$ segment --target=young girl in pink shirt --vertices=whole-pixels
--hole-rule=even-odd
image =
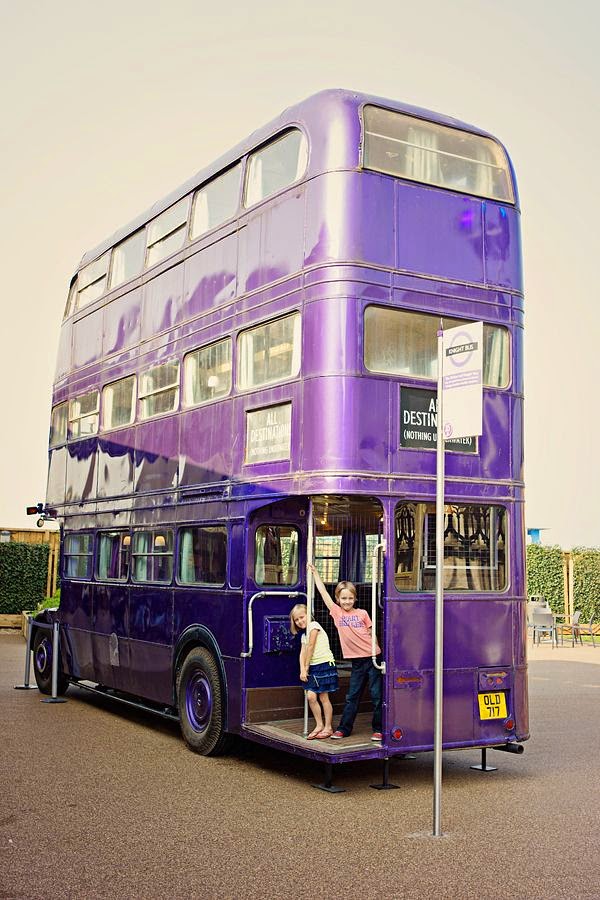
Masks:
[[[368,682],[373,707],[372,726],[372,741],[382,741],[382,679],[380,670],[375,667],[372,660],[372,623],[367,611],[355,607],[356,597],[356,588],[351,582],[343,581],[338,584],[335,590],[336,604],[327,591],[315,566],[308,563],[308,570],[312,573],[315,585],[328,609],[337,628],[344,658],[352,661],[350,683],[345,705],[338,728],[330,736],[334,739],[341,739],[351,735],[364,685]],[[380,653],[380,647],[376,645],[376,656]]]

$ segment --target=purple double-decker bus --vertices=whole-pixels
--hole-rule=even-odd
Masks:
[[[197,752],[216,755],[234,735],[330,763],[432,750],[434,714],[436,335],[439,324],[484,321],[483,435],[446,444],[444,686],[443,747],[454,748],[518,747],[528,736],[524,583],[522,337],[523,305],[518,198],[512,166],[502,145],[493,136],[448,117],[389,100],[329,89],[289,109],[83,257],[71,283],[62,328],[52,406],[46,512],[59,518],[61,529],[61,606],[33,623],[34,670],[41,691],[50,691],[52,647],[47,624],[59,621],[59,692],[73,682],[178,719],[185,741]],[[352,735],[343,741],[306,741],[297,640],[289,631],[289,609],[307,598],[307,567],[313,560],[331,594],[340,579],[356,584],[358,606],[368,609],[381,648],[384,696],[382,741],[372,741],[367,697]],[[328,612],[316,593],[308,607],[329,634],[341,677],[333,708],[341,710],[350,677]]]

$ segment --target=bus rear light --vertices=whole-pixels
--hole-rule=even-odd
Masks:
[[[513,730],[515,726],[515,722],[513,718],[510,718],[505,721],[505,730],[509,731]]]
[[[402,729],[398,727],[394,727],[391,732],[391,736],[393,740],[399,741],[403,738],[403,734]]]

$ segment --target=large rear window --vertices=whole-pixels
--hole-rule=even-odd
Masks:
[[[507,157],[502,147],[490,138],[372,106],[366,106],[364,110],[364,154],[363,163],[366,168],[410,180],[496,200],[514,203],[514,196]]]

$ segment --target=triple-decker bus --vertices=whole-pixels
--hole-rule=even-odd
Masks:
[[[434,722],[435,517],[437,329],[482,320],[484,340],[483,435],[446,443],[443,748],[518,747],[528,737],[523,500],[523,299],[518,195],[512,166],[502,143],[480,129],[420,108],[343,90],[327,90],[292,107],[84,256],[71,282],[62,327],[52,404],[46,515],[58,518],[61,530],[61,605],[33,622],[34,671],[40,690],[51,691],[52,643],[48,623],[59,622],[58,692],[75,683],[178,719],[187,745],[203,755],[223,753],[231,734],[330,763],[432,750]],[[307,563],[313,561],[332,595],[338,579],[356,584],[358,606],[368,609],[381,649],[384,693],[382,741],[372,741],[368,696],[352,735],[343,741],[306,741],[297,641],[289,628],[289,609],[307,598]],[[349,676],[329,614],[316,592],[308,607],[328,632],[340,675],[335,714],[343,707]]]

